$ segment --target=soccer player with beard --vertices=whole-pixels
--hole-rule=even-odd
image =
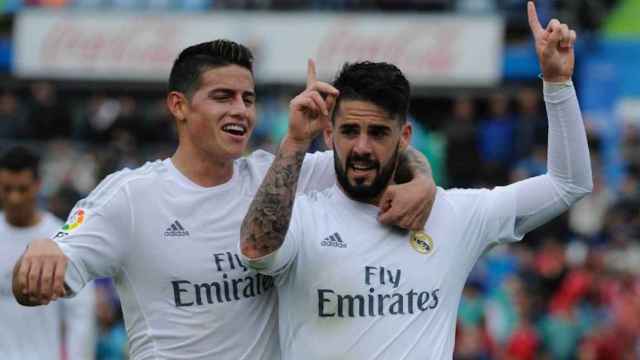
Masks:
[[[37,207],[37,198],[41,185],[38,156],[34,152],[23,146],[16,146],[10,148],[0,156],[0,201],[3,207],[0,216],[0,358],[4,360],[19,360],[62,359],[62,348],[64,346],[67,360],[87,360],[95,357],[95,293],[92,287],[83,290],[77,297],[59,302],[49,307],[33,308],[22,307],[17,304],[11,292],[11,279],[13,265],[18,259],[30,241],[48,236],[62,225],[61,221],[52,214]],[[66,332],[63,337],[63,326]]]
[[[279,353],[276,320],[276,300],[271,278],[259,274],[241,264],[237,251],[240,223],[274,156],[261,150],[242,158],[256,121],[255,92],[251,52],[244,46],[225,40],[217,40],[188,47],[176,59],[170,74],[167,104],[177,124],[179,145],[171,158],[148,163],[135,170],[125,169],[109,176],[85,199],[78,202],[68,220],[49,240],[39,240],[32,243],[16,266],[13,279],[13,293],[20,303],[27,305],[44,304],[59,297],[76,293],[89,281],[97,277],[113,277],[121,301],[129,340],[130,358],[136,359],[278,359]],[[393,192],[391,209],[381,216],[412,227],[425,220],[429,204],[431,177],[416,174],[415,180]],[[334,183],[332,152],[304,155],[299,191],[324,189]],[[316,81],[310,86],[318,93],[337,94],[329,84]],[[424,200],[411,199],[414,192]],[[322,101],[319,95],[311,101]]]
[[[529,19],[544,79],[544,93],[549,119],[548,174],[493,189],[438,190],[435,203],[427,224],[422,231],[407,232],[377,223],[376,216],[384,188],[392,183],[399,152],[408,147],[412,128],[406,121],[410,95],[409,84],[398,68],[386,63],[363,62],[345,65],[333,85],[340,91],[331,124],[318,115],[321,109],[301,94],[291,102],[289,131],[243,222],[240,247],[246,264],[267,275],[274,275],[279,297],[280,339],[284,359],[452,359],[458,306],[466,279],[479,256],[496,244],[520,240],[529,231],[561,213],[592,190],[590,162],[585,132],[571,78],[573,72],[575,32],[554,19],[544,28],[538,23],[534,5],[529,2]],[[302,157],[312,137],[324,129],[326,142],[334,148],[337,184],[330,189],[295,197]],[[329,97],[324,105],[329,107],[334,101]]]

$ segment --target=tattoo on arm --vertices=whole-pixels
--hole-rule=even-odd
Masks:
[[[305,156],[305,150],[285,151],[281,149],[274,160],[248,210],[241,227],[241,250],[244,255],[250,258],[256,258],[267,255],[280,248],[285,238],[289,225],[301,166]]]
[[[406,183],[412,180],[417,175],[421,174],[427,177],[432,177],[432,172],[430,164],[427,158],[422,153],[411,146],[409,146],[406,150],[401,153],[399,158],[399,162],[394,181],[399,184]]]

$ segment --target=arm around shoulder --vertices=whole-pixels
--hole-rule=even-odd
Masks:
[[[390,185],[382,196],[379,206],[381,210],[378,219],[382,224],[395,225],[405,229],[414,230],[423,230],[434,203],[437,190],[433,179],[430,165],[426,157],[413,147],[410,146],[400,154],[397,170],[394,180],[397,185]]]

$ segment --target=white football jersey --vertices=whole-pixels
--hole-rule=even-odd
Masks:
[[[377,220],[378,207],[350,200],[337,186],[327,190],[297,197],[285,241],[278,250],[262,258],[253,260],[245,259],[245,263],[267,275],[275,275],[279,298],[281,341],[284,359],[390,359],[451,359],[453,353],[456,317],[461,294],[468,275],[480,255],[493,245],[522,239],[525,233],[541,225],[564,211],[592,190],[591,170],[586,135],[572,82],[550,84],[545,82],[543,87],[549,122],[548,173],[491,190],[438,190],[433,208],[423,231],[412,233],[379,224]]]
[[[113,277],[121,300],[132,359],[279,359],[276,298],[272,278],[256,273],[241,263],[237,249],[241,222],[261,182],[273,159],[273,155],[263,151],[256,151],[248,157],[235,160],[232,179],[222,185],[206,188],[193,183],[175,168],[170,159],[149,163],[135,170],[124,170],[108,176],[88,197],[77,204],[65,225],[53,236],[70,260],[66,275],[66,283],[75,292],[95,277]],[[335,182],[332,152],[307,155],[301,173],[300,191],[326,188]]]
[[[377,220],[378,207],[348,199],[337,185],[322,192],[297,197],[286,241],[277,252],[251,263],[262,272],[275,275],[279,298],[280,326],[283,359],[446,359],[452,357],[458,305],[466,279],[479,256],[492,244],[521,239],[515,232],[514,193],[506,187],[492,190],[438,190],[433,209],[423,232],[414,233],[379,224]]]
[[[28,307],[19,305],[12,294],[12,277],[13,267],[28,245],[33,240],[46,238],[63,225],[61,221],[48,212],[41,212],[41,221],[34,226],[23,228],[13,226],[7,222],[4,213],[0,212],[0,360],[24,360],[61,359],[62,349],[62,328],[64,323],[68,335],[66,347],[69,360],[86,360],[95,357],[95,307],[93,290],[86,289],[75,298],[62,300],[48,306]]]

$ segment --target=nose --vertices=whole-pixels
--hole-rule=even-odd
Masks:
[[[368,136],[366,134],[362,134],[357,138],[353,151],[358,154],[363,155],[370,154],[371,152],[371,148]]]
[[[9,191],[6,195],[5,201],[6,199],[7,204],[16,205],[21,203],[23,198],[20,192],[18,191]]]
[[[230,115],[235,116],[237,116],[246,117],[249,109],[241,95],[240,96],[235,97],[230,110]]]

